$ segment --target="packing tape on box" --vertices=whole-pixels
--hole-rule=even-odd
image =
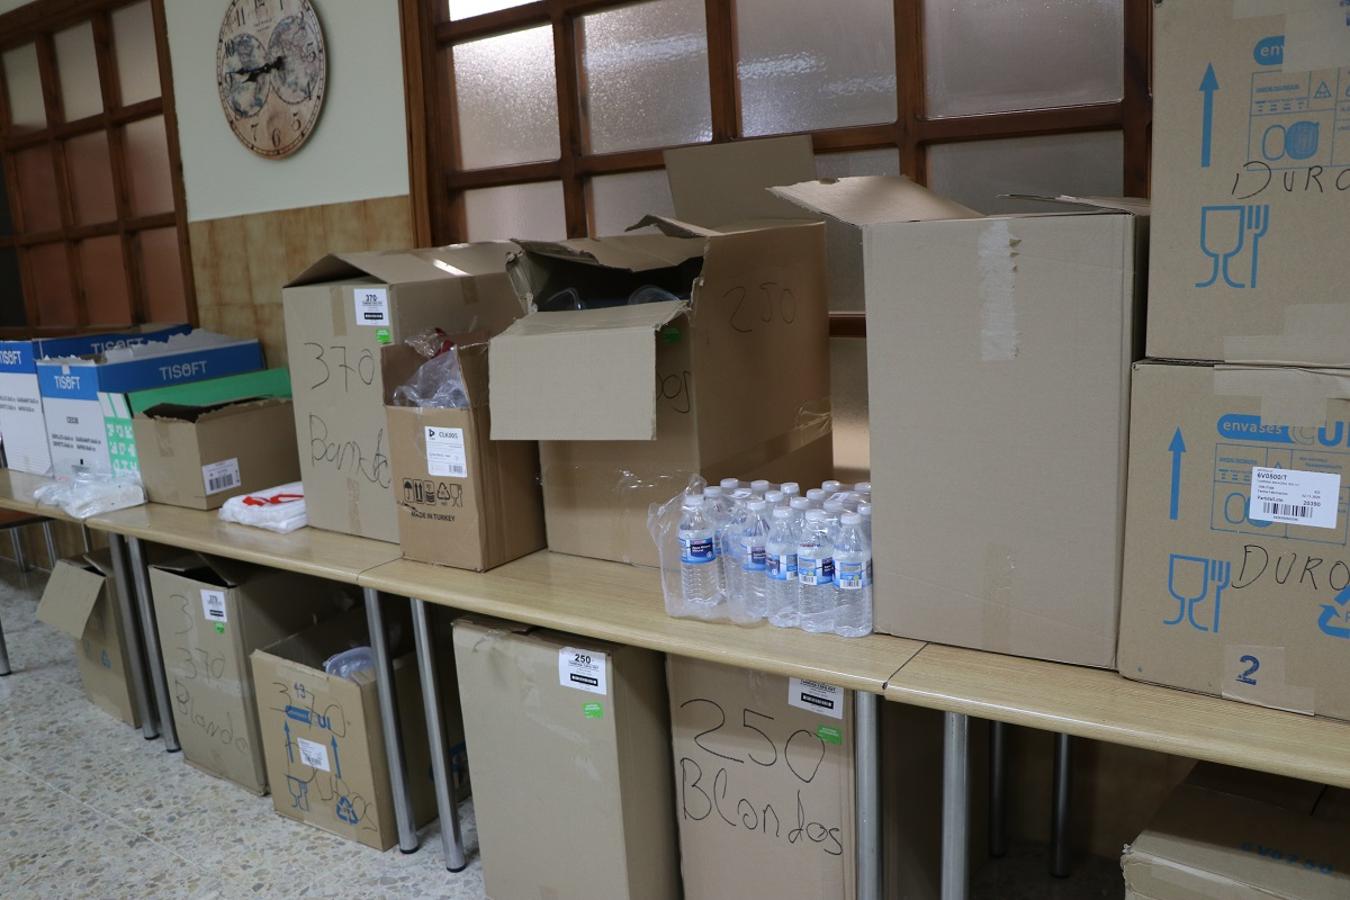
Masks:
[[[1213,373],[1213,391],[1215,395],[1259,399],[1262,422],[1298,426],[1322,426],[1328,421],[1330,403],[1350,401],[1350,373],[1300,368],[1279,368],[1240,366],[1215,366]]]
[[[333,336],[345,338],[347,334],[346,319],[346,311],[350,304],[354,304],[349,288],[340,284],[335,284],[330,289],[330,307],[331,327]]]
[[[1270,646],[1225,644],[1221,662],[1220,681],[1220,693],[1223,698],[1310,715],[1315,714],[1315,688],[1289,684],[1287,680],[1287,653],[1284,647]]]
[[[1011,599],[1016,563],[1012,546],[992,542],[986,545],[984,557],[984,600],[980,617],[982,646],[993,648],[1010,648],[1012,639],[1012,619],[1013,607]]]
[[[1232,363],[1277,364],[1294,359],[1320,365],[1343,366],[1350,362],[1350,347],[1344,337],[1350,330],[1350,304],[1300,304],[1288,307],[1284,314],[1284,329],[1280,334],[1249,336],[1226,336],[1223,340],[1223,358]]]
[[[702,466],[705,472],[721,472],[738,477],[744,473],[748,473],[775,460],[789,455],[823,438],[830,438],[832,434],[832,421],[831,402],[827,397],[804,403],[798,408],[794,426],[789,430],[729,456]]]
[[[979,233],[978,250],[980,274],[981,322],[981,361],[1012,361],[1018,355],[1020,338],[1017,326],[1016,297],[1017,246],[1021,240],[1012,236],[1008,218],[994,218],[988,220]]]

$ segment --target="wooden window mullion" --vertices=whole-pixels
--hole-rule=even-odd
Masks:
[[[739,86],[738,82],[734,0],[705,0],[705,16],[709,73],[710,112],[713,143],[731,141],[740,134]]]
[[[141,275],[132,243],[134,239],[127,229],[126,222],[131,216],[129,183],[130,177],[126,162],[124,135],[122,127],[108,127],[107,132],[116,214],[118,222],[118,238],[132,323],[148,321]],[[94,15],[92,22],[95,50],[104,108],[108,112],[121,108],[121,93],[109,14],[105,11]]]
[[[1124,72],[1122,106],[1124,134],[1124,162],[1123,185],[1126,196],[1149,196],[1150,175],[1152,3],[1148,0],[1125,0],[1124,43]]]
[[[894,0],[897,96],[898,112],[894,139],[899,147],[901,172],[920,184],[927,184],[926,150],[921,138],[921,125],[926,119],[926,92],[925,87],[923,22],[921,0]]]
[[[579,97],[577,46],[575,31],[575,18],[565,10],[566,3],[554,0],[551,19],[554,39],[555,74],[558,106],[560,149],[559,171],[561,175],[567,233],[569,237],[584,237],[587,233],[587,214],[583,178],[577,171],[576,160],[581,156],[581,132],[582,126]]]
[[[19,246],[17,239],[23,231],[23,214],[19,191],[19,182],[17,168],[13,154],[7,151],[3,155],[4,176],[11,221],[12,234],[9,242],[15,249],[22,299],[24,306],[26,327],[36,326],[39,318],[39,310],[35,291],[31,290],[32,277],[27,255]],[[8,136],[11,130],[11,114],[7,78],[4,67],[0,64],[0,133]]]
[[[169,158],[170,180],[174,203],[173,217],[176,228],[185,311],[188,322],[194,326],[199,323],[195,292],[195,274],[193,270],[187,214],[188,214],[175,103],[171,61],[168,44],[164,0],[150,0],[160,88],[160,99],[165,122],[166,140]]]
[[[49,135],[48,146],[55,175],[62,234],[75,226],[73,195],[63,141],[56,138],[54,125],[65,122],[52,34],[46,33],[39,36],[35,42],[45,111],[48,121]],[[88,324],[89,318],[77,245],[72,241],[66,239],[64,245],[72,294],[76,308],[76,325],[82,327]]]

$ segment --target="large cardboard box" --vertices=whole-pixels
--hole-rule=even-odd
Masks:
[[[296,427],[309,522],[312,526],[392,542],[399,540],[385,411],[386,388],[381,371],[381,349],[438,326],[454,334],[483,329],[495,334],[519,314],[519,310],[478,302],[481,295],[493,296],[505,285],[504,262],[514,244],[486,243],[424,250],[331,254],[313,265],[282,290],[288,354],[293,380]]]
[[[100,708],[134,728],[140,726],[139,714],[131,693],[127,673],[133,663],[127,649],[124,624],[120,613],[110,552],[107,548],[59,561],[52,570],[37,610],[38,619],[72,637],[76,643],[76,661],[86,695]]]
[[[343,650],[370,644],[364,610],[357,608],[251,654],[253,676],[259,695],[259,718],[274,809],[280,814],[383,851],[395,845],[397,834],[375,675],[371,669],[361,670],[348,679],[324,673],[324,661]],[[436,809],[421,689],[414,655],[404,650],[410,630],[406,615],[391,628],[395,688],[414,822],[419,828],[435,817]],[[447,744],[453,747],[463,738],[457,718],[445,720]]]
[[[195,331],[188,335],[175,335],[166,341],[108,349],[92,356],[38,360],[37,369],[54,470],[56,475],[67,475],[82,467],[97,471],[139,475],[130,396],[133,392],[254,371],[263,367],[262,347],[257,340],[237,340],[209,332]]]
[[[542,896],[555,900],[676,900],[680,895],[673,788],[670,776],[670,738],[661,655],[651,651],[536,630],[496,620],[459,619],[454,626],[454,643],[487,897],[497,900]]]
[[[390,460],[397,500],[399,539],[404,558],[483,571],[545,547],[545,538],[537,443],[526,441],[491,441],[488,396],[488,343],[459,343],[456,348],[470,405],[462,410],[388,405]],[[408,347],[386,347],[382,355],[385,383],[391,392],[426,360]]]
[[[261,795],[268,787],[258,720],[258,706],[249,654],[336,614],[348,600],[336,584],[276,569],[257,567],[227,559],[193,554],[149,567],[160,645],[171,697],[175,725],[185,759],[195,766]]]
[[[665,159],[679,221],[648,217],[663,233],[549,242],[522,242],[523,252],[510,260],[510,275],[532,312],[491,341],[491,432],[495,440],[539,440],[549,547],[557,552],[656,566],[658,553],[645,527],[648,507],[676,495],[695,472],[714,480],[726,476],[816,483],[830,476],[832,457],[823,226],[790,204],[764,192],[764,185],[814,176],[809,138],[790,138],[667,151]],[[569,288],[624,303],[638,288],[660,286],[682,299],[569,311],[548,311]]]
[[[1350,895],[1350,847],[1345,839],[1350,830],[1350,791],[1278,776],[1201,763],[1186,782],[1176,789],[1145,831],[1125,851],[1122,858],[1127,900],[1340,900]]]
[[[852,692],[836,687],[673,656],[667,662],[682,873],[686,900],[719,900],[728,896],[755,900],[786,897],[809,897],[820,900],[851,900],[855,895],[855,794]]]
[[[1151,357],[1339,366],[1350,364],[1350,299],[1344,290],[1343,261],[1346,224],[1350,211],[1350,54],[1344,5],[1335,0],[1280,3],[1251,0],[1166,0],[1155,5],[1152,196],[1154,200],[1149,292],[1148,353]]]
[[[1186,365],[1146,362],[1135,366],[1130,447],[1130,468],[1119,670],[1128,677],[1294,711],[1350,719],[1350,697],[1343,688],[1350,676],[1350,371],[1265,367]]]
[[[165,340],[170,336],[191,330],[188,325],[145,325],[122,332],[27,340],[0,341],[0,433],[3,437],[6,467],[38,475],[51,475],[51,455],[35,363],[40,359],[94,354],[111,347]]]
[[[876,502],[873,527],[875,627],[882,632],[999,652],[1102,667],[1114,666],[1122,547],[1130,364],[1140,353],[1144,211],[1142,202],[1060,198],[1070,205],[1057,214],[980,217],[901,178],[863,178],[796,185],[776,192],[858,228],[868,323],[872,480]]]

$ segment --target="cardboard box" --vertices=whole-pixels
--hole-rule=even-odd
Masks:
[[[392,542],[399,540],[384,407],[387,391],[380,366],[380,349],[438,326],[453,334],[483,329],[495,334],[521,313],[518,309],[477,301],[505,290],[504,261],[515,246],[508,243],[483,243],[425,250],[332,254],[317,262],[283,289],[286,338],[294,390],[294,408],[309,521],[312,526]]]
[[[76,661],[86,695],[100,708],[134,728],[141,724],[126,675],[132,664],[125,638],[125,625],[120,614],[110,552],[107,548],[59,561],[51,572],[37,610],[38,619],[72,637],[76,643]]]
[[[188,391],[180,397],[137,409],[139,395],[131,395],[135,416],[133,428],[139,453],[141,476],[149,501],[206,510],[219,508],[231,497],[300,480],[292,404],[285,396],[244,395],[248,398],[201,402]],[[284,393],[289,395],[289,380],[286,370],[277,368],[269,379],[284,382]],[[248,376],[239,376],[250,382],[262,380]]]
[[[1262,367],[1182,365],[1148,362],[1135,366],[1119,671],[1128,677],[1294,711],[1350,719],[1350,699],[1343,687],[1350,676],[1350,389],[1350,371]]]
[[[680,897],[670,759],[670,742],[661,655],[653,652],[477,618],[455,622],[454,647],[472,778],[486,894],[493,898],[549,897],[558,900],[660,900]]]
[[[1343,5],[1334,0],[1291,3],[1235,2],[1231,0],[1168,0],[1155,5],[1152,195],[1154,199],[1149,292],[1148,356],[1168,358],[1341,366],[1350,364],[1350,299],[1344,289],[1343,265],[1345,225],[1350,209],[1350,47]]]
[[[491,441],[488,401],[488,344],[467,343],[456,346],[470,404],[465,410],[388,405],[390,462],[397,498],[399,541],[405,558],[468,569],[484,571],[545,547],[545,538],[537,443],[526,441]],[[425,360],[409,347],[385,347],[382,357],[385,384],[392,390],[407,379]]]
[[[1273,900],[1338,900],[1350,895],[1350,850],[1344,837],[1350,829],[1350,791],[1277,776],[1201,763],[1186,782],[1177,788],[1149,826],[1125,851],[1122,860],[1127,897],[1136,900]]]
[[[221,377],[263,368],[261,345],[255,340],[240,341],[208,332],[196,331],[158,343],[112,349],[90,356],[42,360],[36,364],[55,475],[66,475],[83,466],[95,471],[139,474],[130,398],[133,392],[164,386]]]
[[[872,479],[876,503],[873,526],[875,627],[886,633],[1004,653],[1103,667],[1114,666],[1122,547],[1130,364],[1139,355],[1145,211],[1141,201],[1073,200],[1062,214],[980,217],[903,179],[878,177],[800,184],[776,192],[857,228],[867,306]]]
[[[274,808],[280,814],[383,851],[395,845],[397,835],[375,676],[371,670],[362,670],[349,679],[324,673],[324,661],[342,650],[370,644],[364,610],[358,608],[251,654],[253,675],[259,694],[259,717]],[[414,655],[401,649],[411,628],[404,620],[392,640],[391,651],[396,653],[394,682],[415,824],[420,827],[435,817],[436,811],[421,689]],[[446,742],[453,747],[461,738],[458,720],[446,720]],[[454,692],[453,683],[443,689]]]
[[[37,360],[49,357],[62,357],[94,354],[110,347],[161,340],[191,330],[188,325],[145,325],[122,332],[27,340],[0,341],[0,429],[8,468],[44,476],[52,474],[51,455],[36,368]]]
[[[840,688],[673,656],[667,662],[684,897],[688,899],[808,897],[824,900],[851,900],[855,895],[855,797],[852,692]]]
[[[509,264],[513,283],[533,311],[491,341],[491,433],[495,440],[539,440],[549,547],[557,552],[657,566],[659,562],[646,526],[648,507],[676,495],[695,472],[714,480],[727,476],[816,483],[831,476],[832,458],[823,225],[765,191],[761,179],[813,177],[810,138],[795,137],[669,151],[664,155],[679,221],[648,217],[662,232],[548,243],[527,241]],[[684,299],[586,310],[538,311],[568,288],[622,301],[646,284],[661,286]]]
[[[249,654],[336,614],[347,599],[336,584],[276,569],[257,567],[231,560],[194,554],[148,567],[164,666],[172,699],[174,720],[184,757],[195,766],[261,795],[269,788],[258,721],[258,708]]]

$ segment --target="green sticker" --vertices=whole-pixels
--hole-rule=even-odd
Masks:
[[[817,729],[817,736],[824,742],[837,745],[842,744],[842,732],[837,728],[820,724]]]
[[[595,702],[583,703],[583,713],[585,718],[590,719],[596,719],[603,718],[603,709],[602,704]]]
[[[661,339],[667,344],[673,345],[679,342],[682,336],[680,329],[672,325],[666,325],[660,332]]]
[[[391,331],[387,328],[381,327],[376,330],[376,337],[380,344],[384,345],[392,342]]]
[[[217,634],[223,634],[225,629],[224,623],[218,622],[214,624],[215,630]]]

